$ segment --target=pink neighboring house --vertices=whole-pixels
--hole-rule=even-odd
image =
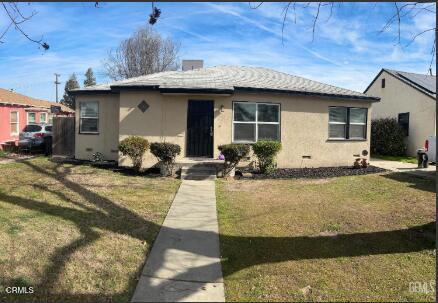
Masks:
[[[74,111],[65,106],[52,102],[33,98],[8,90],[0,88],[0,150],[5,143],[10,142],[14,144],[18,141],[19,134],[27,124],[47,123],[51,123],[53,115],[50,110],[51,105],[61,106],[61,115],[74,115]]]

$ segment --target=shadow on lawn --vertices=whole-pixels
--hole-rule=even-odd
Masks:
[[[409,183],[409,187],[420,190],[425,191],[436,193],[436,185],[434,181],[430,179],[426,179],[418,176],[413,175],[403,172],[393,172],[395,173],[382,174],[383,177],[400,182]],[[434,171],[429,173],[431,174],[435,174],[436,172]]]
[[[35,171],[55,179],[63,184],[67,188],[77,193],[97,208],[90,207],[73,200],[61,192],[52,190],[41,185],[35,186],[59,196],[61,200],[67,201],[81,208],[77,209],[49,204],[42,201],[15,196],[0,192],[0,200],[15,205],[61,218],[73,222],[79,229],[81,234],[80,238],[63,247],[58,248],[51,257],[48,265],[43,275],[43,281],[38,285],[32,285],[36,291],[35,295],[19,296],[14,298],[22,302],[27,300],[35,302],[35,296],[39,296],[37,300],[86,302],[121,301],[131,297],[136,283],[135,277],[131,277],[129,286],[121,293],[116,293],[110,296],[97,294],[56,294],[55,283],[62,275],[63,270],[71,255],[77,250],[91,244],[99,238],[99,234],[95,232],[93,228],[105,229],[115,233],[124,234],[151,243],[160,228],[157,224],[148,221],[127,209],[122,207],[74,182],[67,179],[70,169],[58,164],[52,169],[48,170],[27,161],[22,162],[27,165]],[[222,261],[224,276],[254,265],[291,260],[346,257],[381,254],[405,253],[433,249],[435,245],[435,221],[424,225],[406,229],[365,233],[345,234],[334,236],[300,237],[244,237],[224,235],[220,235],[221,247],[227,258]],[[183,237],[186,232],[203,238],[207,232],[172,229],[167,227],[162,228]],[[195,276],[200,275],[207,270],[215,268],[217,264],[206,265],[191,270],[190,274]],[[185,290],[177,293],[176,291],[172,300],[181,300],[188,297],[194,290]],[[149,285],[150,288],[162,288],[173,282],[164,281],[158,286]],[[189,252],[202,255],[207,255],[207,251],[194,251],[187,248]],[[183,279],[188,275],[185,273],[173,278],[173,280]],[[155,268],[159,268],[165,258],[162,257]],[[12,280],[4,285],[16,286]],[[199,289],[205,285],[199,282]],[[138,273],[142,270],[139,266]]]

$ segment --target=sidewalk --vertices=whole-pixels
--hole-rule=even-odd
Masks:
[[[225,302],[221,265],[220,260],[218,226],[216,209],[215,186],[214,181],[198,181],[184,180],[177,193],[147,260],[131,302],[173,302],[177,301],[204,302]]]
[[[416,164],[407,163],[395,161],[391,161],[379,159],[371,158],[370,161],[370,165],[371,165],[389,170],[396,172],[405,173],[419,177],[436,180],[436,166],[432,165],[429,165],[428,168],[418,168]]]

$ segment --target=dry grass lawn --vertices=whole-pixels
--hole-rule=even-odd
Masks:
[[[128,302],[131,297],[146,255],[157,234],[179,184],[179,180],[164,178],[155,178],[127,176],[107,170],[86,166],[54,163],[45,158],[38,158],[20,163],[0,164],[0,301],[15,302],[62,302]],[[9,286],[32,286],[35,292],[33,295],[7,295],[4,289]]]
[[[217,191],[222,261],[227,301],[435,301],[435,294],[428,283],[435,282],[435,182],[388,172],[387,174],[343,177],[320,180],[222,180],[217,182]],[[410,292],[409,282],[426,282],[429,286],[427,293]]]

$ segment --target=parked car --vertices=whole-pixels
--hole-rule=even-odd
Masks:
[[[436,136],[430,136],[426,139],[425,144],[425,150],[428,157],[429,162],[431,162],[435,163],[436,161]]]
[[[44,149],[45,153],[49,154],[51,150],[52,138],[52,125],[48,124],[28,124],[19,135],[18,145],[20,149],[26,149],[30,151],[37,149]]]

